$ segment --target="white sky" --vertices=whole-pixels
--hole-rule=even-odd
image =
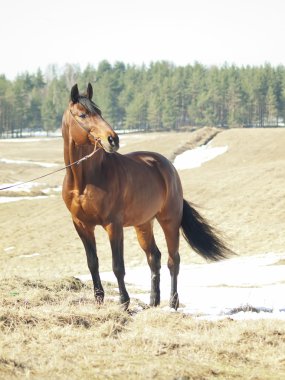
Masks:
[[[196,61],[206,65],[229,63],[240,65],[260,65],[268,62],[274,65],[285,64],[284,38],[285,34],[285,0],[279,0],[76,0],[0,0],[1,17],[0,22],[0,74],[5,74],[7,78],[12,79],[19,73],[26,71],[33,73],[39,67],[44,71],[49,64],[57,64],[62,67],[65,63],[79,64],[82,70],[89,63],[96,65],[105,58],[111,63],[117,61],[139,65],[159,60],[167,60],[177,65],[192,64]]]

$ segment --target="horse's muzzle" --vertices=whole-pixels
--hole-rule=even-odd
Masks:
[[[104,150],[109,153],[113,153],[117,151],[119,148],[119,139],[117,135],[113,136],[109,135],[108,137],[103,139],[103,138],[100,139],[100,143]]]

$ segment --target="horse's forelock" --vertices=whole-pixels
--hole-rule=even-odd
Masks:
[[[90,99],[85,96],[80,96],[78,100],[78,101],[89,113],[94,115],[95,114],[99,114],[101,117],[101,110],[97,107],[95,103],[90,100]]]

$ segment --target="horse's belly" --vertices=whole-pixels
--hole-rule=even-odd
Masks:
[[[161,209],[163,202],[163,198],[158,194],[154,194],[144,199],[139,199],[135,200],[127,205],[126,206],[124,212],[124,226],[134,226],[141,225],[153,219]]]

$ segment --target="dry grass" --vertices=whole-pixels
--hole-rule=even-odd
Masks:
[[[131,309],[131,313],[124,312],[114,301],[107,301],[101,308],[94,304],[91,287],[71,278],[50,282],[30,281],[20,278],[12,278],[1,283],[0,292],[1,299],[0,310],[0,379],[19,379],[23,378],[40,379],[88,379],[92,378],[101,379],[222,379],[281,379],[285,374],[285,323],[274,321],[236,322],[229,319],[218,322],[210,322],[198,320],[186,315],[166,312],[160,308],[146,310],[136,313],[136,305]],[[113,293],[109,285],[108,293]]]
[[[207,322],[176,313],[167,313],[161,308],[149,309],[136,313],[139,303],[132,299],[131,314],[126,313],[110,299],[101,308],[94,305],[92,285],[85,285],[71,277],[88,272],[82,244],[74,230],[68,213],[59,194],[55,193],[53,197],[39,200],[0,204],[0,227],[1,231],[0,252],[0,379],[107,379],[228,379],[280,379],[285,377],[285,322],[271,320],[235,322],[230,319],[220,322]],[[219,146],[229,145],[229,152],[196,169],[181,171],[185,198],[202,206],[201,212],[223,230],[235,251],[243,255],[273,251],[284,252],[285,240],[285,199],[284,195],[285,161],[285,130],[232,130],[220,133],[212,143]],[[122,152],[141,149],[159,151],[169,157],[191,145],[207,141],[209,135],[217,132],[208,129],[192,133],[169,133],[144,135],[139,139],[135,135],[122,138]],[[36,143],[0,142],[1,157],[7,158],[62,163],[62,139],[51,139]],[[26,180],[50,171],[41,167],[0,163],[1,183]],[[126,268],[146,262],[132,229],[125,229]],[[101,270],[111,270],[111,254],[104,230],[97,228],[97,243]],[[181,263],[200,262],[199,256],[189,253],[189,249],[181,239]],[[34,192],[40,193],[43,187],[53,187],[61,184],[64,171],[43,180],[45,184]],[[156,240],[163,253],[163,264],[167,258],[163,233],[156,227]],[[104,284],[108,297],[117,294],[110,284]],[[40,255],[30,257],[34,252]]]
[[[201,206],[207,217],[215,222],[225,232],[235,251],[241,255],[272,252],[284,252],[285,242],[285,151],[284,147],[285,141],[285,129],[232,129],[219,134],[213,141],[213,146],[223,146],[228,145],[229,149],[224,155],[220,156],[196,169],[182,171],[181,176],[186,195],[190,199]]]
[[[223,231],[232,249],[240,255],[258,254],[272,251],[284,253],[285,239],[285,198],[284,194],[285,162],[285,133],[284,129],[256,130],[237,130],[221,132],[215,137],[213,144],[220,146],[229,145],[228,152],[196,169],[184,170],[180,173],[184,188],[185,198],[201,206],[200,211]],[[60,277],[87,273],[86,261],[81,242],[74,230],[69,213],[64,204],[59,193],[55,193],[53,197],[31,201],[23,201],[14,203],[0,204],[1,217],[0,222],[1,235],[0,250],[0,265],[6,276],[18,275],[36,278]],[[204,129],[193,133],[159,133],[126,136],[122,138],[122,152],[139,149],[159,151],[169,157],[187,145],[205,142],[209,136],[216,132],[209,129]],[[55,162],[62,162],[62,139],[51,139],[35,143],[0,142],[1,157],[13,159],[32,159],[36,161]],[[25,180],[50,171],[50,169],[25,165],[0,164],[1,182]],[[146,264],[146,259],[137,242],[136,235],[132,228],[126,228],[125,233],[125,246],[126,266]],[[98,226],[96,234],[101,270],[111,270],[111,252],[105,232]],[[200,257],[190,251],[183,239],[181,239],[181,263],[201,262]],[[61,185],[64,172],[45,178],[41,188]],[[167,259],[165,241],[162,231],[156,226],[156,240],[163,254],[163,264]],[[39,257],[27,258],[21,256],[39,253]],[[8,251],[3,251],[10,247],[15,247]]]
[[[0,204],[1,217],[0,226],[2,234],[0,246],[0,262],[2,271],[6,276],[21,275],[39,278],[59,278],[65,275],[85,274],[87,270],[85,257],[80,239],[76,235],[69,213],[64,204],[59,193],[54,193],[53,197],[30,201],[23,201],[12,203]],[[122,137],[122,153],[132,150],[141,149],[159,151],[168,157],[172,156],[175,150],[187,149],[188,144],[204,143],[216,130],[207,128],[193,133],[157,133],[138,135],[128,135]],[[62,162],[62,138],[36,142],[0,142],[1,157],[17,160],[23,159],[41,162]],[[0,164],[0,177],[2,183],[9,182],[23,181],[51,171],[52,169],[27,165],[9,164]],[[136,235],[132,227],[125,230],[126,263],[127,267],[146,263],[145,256],[138,245]],[[97,244],[101,270],[111,270],[111,253],[105,231],[98,226],[96,233]],[[43,188],[61,185],[64,175],[64,171],[42,179],[43,185],[39,186],[39,190],[32,190],[40,196]],[[165,252],[166,248],[163,234],[157,227],[156,238],[161,249]],[[26,195],[20,188],[15,192],[2,192],[1,195]],[[22,256],[38,253],[40,255],[31,259]],[[10,247],[15,247],[7,252],[3,250]],[[168,259],[165,254],[164,263]]]

